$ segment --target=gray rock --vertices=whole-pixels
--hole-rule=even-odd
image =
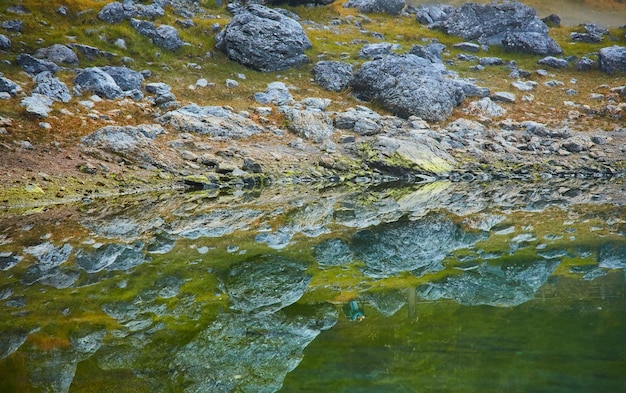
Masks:
[[[126,1],[122,3],[115,1],[105,5],[98,14],[98,18],[103,21],[107,23],[118,23],[124,20],[129,19],[137,15],[138,9],[136,5],[131,2]]]
[[[363,301],[368,305],[375,309],[385,317],[390,317],[396,314],[407,302],[407,297],[402,290],[390,290],[382,292],[368,292],[363,295]]]
[[[279,106],[288,105],[293,105],[295,101],[288,88],[283,82],[271,82],[266,88],[265,92],[258,92],[254,93],[254,98],[258,103],[263,104],[274,104]]]
[[[340,239],[329,239],[315,246],[315,258],[319,265],[324,267],[337,266],[341,266],[349,264],[353,261],[353,255],[348,245]]]
[[[250,5],[235,15],[229,24],[216,36],[216,47],[224,52],[233,60],[252,68],[265,72],[275,71],[301,65],[309,60],[303,52],[311,47],[311,43],[300,25],[294,20],[276,11],[260,5]]]
[[[191,104],[175,110],[168,112],[158,119],[160,123],[168,125],[180,131],[213,136],[213,137],[226,139],[231,138],[243,138],[258,134],[264,131],[258,124],[245,117],[218,106],[207,106],[201,107],[195,104]]]
[[[10,252],[2,252],[4,253],[0,253],[0,270],[4,271],[8,270],[12,268],[20,262],[23,258],[20,256]]]
[[[154,100],[156,105],[163,105],[172,102],[176,101],[176,97],[171,91],[171,87],[165,83],[159,82],[145,84],[145,88],[148,93],[155,94]]]
[[[103,98],[112,99],[116,99],[124,97],[124,92],[115,81],[112,76],[100,68],[96,67],[91,67],[80,71],[74,79],[74,83],[79,93],[86,92],[94,93]]]
[[[30,96],[25,98],[21,101],[20,105],[24,107],[27,113],[34,115],[40,118],[48,117],[49,112],[52,110],[53,101],[49,97],[39,94],[35,93]]]
[[[595,61],[591,59],[586,57],[581,57],[575,64],[575,68],[580,71],[587,71],[592,69],[596,66],[596,62]]]
[[[483,57],[485,58],[480,58],[479,63],[480,65],[487,66],[496,66],[503,65],[504,61],[500,58],[494,57]]]
[[[410,49],[408,53],[427,59],[433,63],[442,63],[442,59],[441,55],[443,51],[446,48],[445,45],[438,43],[432,43],[426,46],[419,45],[415,45]]]
[[[137,7],[138,8],[136,16],[143,18],[147,18],[153,20],[157,18],[165,15],[165,10],[155,1],[154,3],[146,5],[138,4]]]
[[[427,284],[417,289],[419,295],[428,300],[451,299],[463,305],[471,306],[482,305],[488,305],[498,307],[513,307],[533,299],[537,290],[541,287],[560,264],[560,260],[543,260],[538,262],[515,265],[496,266],[485,264],[479,265],[477,269],[467,271],[460,275],[450,277],[440,282]]]
[[[357,119],[355,123],[353,128],[354,132],[362,136],[369,136],[378,134],[382,131],[381,126],[376,122],[367,118],[363,117]]]
[[[364,45],[361,49],[358,54],[359,58],[365,59],[368,58],[373,58],[379,56],[386,55],[390,54],[393,46],[393,44],[385,42],[377,43]]]
[[[602,42],[605,38],[601,35],[600,35],[589,33],[572,32],[571,34],[570,32],[570,39],[575,42],[591,43],[593,44]]]
[[[344,3],[343,7],[348,8],[357,8],[359,12],[366,13],[384,13],[392,15],[399,15],[402,11],[406,5],[405,0],[349,0],[348,2]]]
[[[468,40],[477,40],[480,44],[495,45],[503,45],[505,48],[539,54],[558,54],[562,52],[556,43],[548,34],[548,27],[537,17],[534,9],[520,3],[514,2],[482,4],[474,3],[466,3],[449,14],[446,19],[436,25],[449,34],[456,35]]]
[[[306,266],[301,263],[280,257],[262,258],[260,260],[246,261],[231,268],[221,280],[224,290],[228,294],[232,309],[248,313],[272,313],[296,302],[304,293],[311,279],[305,272]]]
[[[131,25],[138,33],[151,39],[154,44],[161,48],[172,51],[175,51],[185,44],[180,38],[177,31],[174,27],[167,25],[161,25],[158,27],[152,22],[135,19],[131,19]]]
[[[0,359],[4,359],[19,349],[21,345],[25,342],[29,334],[29,332],[22,330],[17,330],[13,331],[3,331],[2,335],[0,335]]]
[[[57,13],[58,14],[62,16],[67,16],[69,12],[69,8],[65,5],[60,5],[62,6],[57,7],[56,11]]]
[[[455,44],[452,46],[456,49],[473,53],[476,53],[480,51],[481,47],[480,45],[474,43],[468,42],[463,42],[461,43]]]
[[[457,78],[457,79],[452,80],[455,84],[461,88],[463,92],[466,97],[485,97],[489,96],[490,92],[491,92],[489,88],[477,86],[472,80]]]
[[[624,269],[626,272],[626,246],[621,241],[608,241],[600,246],[598,250],[598,256],[597,256],[599,267],[611,269]]]
[[[4,92],[8,93],[12,96],[15,97],[18,93],[22,91],[21,87],[16,83],[11,80],[6,78],[2,76],[0,76],[0,92]]]
[[[416,9],[416,19],[419,23],[429,25],[435,23],[444,21],[455,10],[454,6],[446,4],[420,4]]]
[[[5,35],[1,34],[0,35],[0,50],[5,50],[10,49],[12,44],[10,38]]]
[[[382,278],[394,276],[404,272],[410,272],[418,276],[431,272],[435,272],[443,269],[442,261],[450,253],[455,250],[470,247],[478,241],[486,237],[483,232],[467,232],[444,214],[432,213],[416,221],[401,220],[357,232],[353,237],[350,243],[350,247],[357,258],[365,263],[364,274],[371,277]]]
[[[45,60],[41,60],[34,57],[28,54],[20,54],[17,58],[17,64],[27,73],[31,75],[35,75],[41,72],[47,71],[53,74],[59,70],[59,66],[52,62]]]
[[[79,249],[76,254],[76,264],[88,273],[95,273],[104,270],[111,271],[115,271],[119,270],[126,271],[149,261],[151,259],[143,254],[143,243],[139,241],[131,245],[112,243],[106,244],[94,250]]]
[[[599,53],[599,64],[600,68],[603,72],[611,74],[623,72],[626,72],[626,47],[622,46],[613,46],[611,47],[602,48]]]
[[[37,259],[36,267],[45,271],[59,266],[67,261],[73,249],[71,245],[65,243],[63,246],[55,247],[51,242],[47,242],[34,246],[28,247],[23,250],[25,254],[33,255]]]
[[[505,115],[507,112],[507,110],[493,102],[490,98],[484,96],[481,100],[470,102],[468,106],[468,111],[473,114],[488,117],[497,117]]]
[[[333,122],[326,113],[318,110],[301,110],[293,108],[288,108],[285,112],[285,120],[287,121],[288,127],[292,132],[299,136],[306,138],[315,142],[320,143],[330,138],[334,131]]]
[[[33,93],[40,94],[50,98],[54,101],[67,103],[71,100],[72,96],[67,86],[61,81],[48,72],[42,72],[37,74],[34,79],[36,83]]]
[[[23,30],[24,26],[24,22],[20,20],[14,19],[16,20],[9,20],[3,21],[0,25],[2,28],[8,31],[21,33]]]
[[[39,49],[35,52],[34,57],[52,62],[56,64],[65,64],[73,66],[78,65],[78,58],[76,54],[72,49],[65,45],[55,44],[47,48],[43,48]]]
[[[429,60],[410,54],[405,55],[391,55],[364,63],[358,71],[354,74],[350,84],[354,95],[361,100],[377,102],[396,115],[405,118],[415,115],[429,121],[441,121],[451,114],[454,107],[458,105],[464,98],[463,89],[449,79],[442,76],[446,68],[440,63],[434,63]]]
[[[516,88],[517,90],[526,92],[534,90],[538,85],[538,83],[533,81],[523,81],[519,80],[511,83],[511,86]]]
[[[586,23],[582,24],[582,26],[585,30],[587,33],[602,36],[611,34],[608,28],[598,25],[594,23]]]
[[[121,67],[105,66],[100,69],[110,75],[118,86],[124,91],[128,91],[141,88],[141,84],[144,80],[143,75],[139,72],[133,70],[126,67]]]
[[[569,65],[568,61],[564,59],[558,58],[552,56],[548,56],[538,60],[538,62],[537,63],[541,65],[546,65],[555,68],[567,68]]]
[[[117,56],[117,54],[107,51],[103,51],[96,47],[91,46],[82,44],[70,44],[72,48],[76,49],[82,56],[89,60],[94,60],[101,57],[109,59]]]
[[[492,100],[497,101],[509,103],[512,103],[516,101],[516,98],[514,94],[507,92],[496,92],[491,96]]]

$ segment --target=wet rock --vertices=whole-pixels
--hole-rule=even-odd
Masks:
[[[497,117],[505,115],[507,112],[507,110],[497,104],[487,97],[480,100],[471,102],[469,103],[468,108],[469,113],[475,114],[480,116],[491,117]]]
[[[612,74],[622,72],[626,72],[626,47],[620,46],[613,46],[611,47],[602,48],[599,53],[599,65],[601,70],[606,73]]]
[[[141,84],[144,80],[143,75],[139,72],[133,70],[126,67],[121,67],[105,66],[100,69],[110,75],[118,86],[124,91],[128,91],[141,88]]]
[[[31,75],[35,75],[41,72],[47,71],[53,74],[59,70],[59,66],[54,63],[50,61],[38,59],[28,54],[21,53],[17,58],[17,64],[27,73]]]
[[[288,127],[294,134],[306,138],[315,142],[320,143],[330,138],[334,131],[333,122],[326,113],[318,110],[300,110],[293,108],[289,108],[284,111]]]
[[[626,246],[623,242],[615,241],[610,241],[601,245],[598,250],[598,262],[599,266],[603,268],[614,269],[626,269]]]
[[[441,262],[449,253],[455,250],[468,247],[485,237],[482,233],[468,233],[443,214],[432,213],[416,221],[401,220],[357,232],[353,237],[350,246],[355,256],[366,264],[364,272],[367,276],[379,278],[391,277],[403,272],[411,272],[418,276],[431,272],[435,272],[443,269]]]
[[[11,252],[0,252],[0,270],[5,271],[10,269],[16,265],[23,259],[22,257]]]
[[[375,121],[371,120],[367,118],[360,118],[356,120],[353,128],[354,132],[362,136],[369,136],[378,134],[382,131],[381,126]]]
[[[166,25],[161,25],[157,27],[154,23],[133,18],[131,21],[131,25],[138,33],[151,39],[155,45],[166,50],[175,51],[184,45],[184,41],[181,40],[176,29],[172,26]]]
[[[179,109],[168,112],[157,119],[160,123],[170,126],[182,132],[188,132],[220,138],[245,138],[265,131],[260,126],[248,118],[224,108],[216,106],[207,106],[201,107],[195,104],[190,104]]]
[[[33,93],[40,94],[49,98],[54,101],[68,103],[72,97],[70,92],[66,85],[57,78],[53,76],[50,72],[42,72],[37,74],[34,79],[36,83]]]
[[[215,238],[230,234],[237,230],[247,229],[256,220],[263,216],[263,212],[251,209],[214,209],[207,213],[198,214],[188,217],[181,217],[171,222],[168,229],[168,234],[194,240],[205,237]]]
[[[26,112],[30,114],[38,117],[43,118],[47,117],[49,113],[52,109],[53,101],[49,97],[39,94],[35,93],[30,96],[23,99],[20,104],[21,106],[25,107]]]
[[[232,309],[244,312],[257,314],[262,312],[273,313],[297,301],[304,293],[311,279],[305,272],[306,266],[301,263],[280,257],[272,257],[259,260],[246,261],[232,268],[228,272],[221,280],[224,290],[228,294]]]
[[[83,354],[92,354],[96,352],[102,345],[102,341],[106,333],[105,329],[88,332],[81,331],[77,332],[72,332],[69,339],[73,350]]]
[[[436,42],[430,44],[426,46],[420,45],[413,45],[408,53],[428,60],[435,64],[439,65],[439,63],[442,63],[442,59],[441,54],[445,49],[445,45]]]
[[[231,59],[254,69],[266,72],[281,70],[303,64],[309,60],[303,52],[311,47],[311,43],[300,25],[294,20],[276,11],[260,5],[250,5],[236,14],[229,24],[216,36],[216,47],[226,53]]]
[[[303,351],[323,330],[327,330],[335,324],[338,317],[336,308],[324,304],[303,315],[287,316],[281,313],[257,315],[242,315],[222,314],[210,325],[176,353],[170,366],[189,391],[206,392],[230,392],[234,391],[268,393],[280,390],[286,375],[298,366],[303,356]]]
[[[391,55],[364,63],[358,71],[354,74],[350,84],[354,95],[361,100],[377,102],[396,115],[405,118],[414,115],[428,121],[441,121],[451,114],[454,107],[458,105],[464,98],[463,90],[456,84],[442,75],[446,68],[440,63],[434,63],[429,60],[413,55]]]
[[[12,44],[10,38],[5,35],[1,34],[0,35],[0,50],[6,50],[10,49]]]
[[[419,23],[429,25],[437,22],[441,22],[448,18],[449,15],[456,10],[454,6],[446,4],[420,4],[416,9],[416,19]]]
[[[473,270],[466,271],[462,275],[449,277],[441,282],[427,284],[417,289],[419,295],[428,300],[451,299],[468,306],[485,305],[500,307],[513,307],[533,299],[537,290],[544,284],[560,263],[560,260],[544,260],[526,264],[495,266],[484,263]]]
[[[364,302],[365,302],[386,317],[390,317],[394,315],[407,303],[406,296],[400,291],[388,291],[386,292],[368,292],[362,297]]]
[[[94,93],[103,98],[110,99],[116,99],[124,97],[124,92],[117,84],[111,75],[100,68],[95,67],[80,70],[78,75],[74,78],[74,82],[79,93],[88,92]]]
[[[599,277],[605,276],[609,273],[605,270],[596,265],[587,265],[585,266],[575,266],[570,268],[570,272],[576,274],[583,274],[583,280],[591,281]]]
[[[35,52],[34,57],[52,62],[56,64],[64,64],[72,66],[78,65],[78,58],[76,54],[72,49],[65,45],[59,44],[55,44],[47,48],[43,48],[39,49]]]
[[[29,334],[29,333],[23,330],[16,330],[14,331],[3,331],[0,337],[0,359],[4,359],[19,349],[19,348],[26,340]]]
[[[166,234],[160,233],[148,241],[147,252],[153,254],[165,254],[171,251],[174,247],[176,243],[175,238]]]
[[[501,45],[510,50],[516,50],[538,54],[559,54],[563,51],[548,34],[548,27],[537,17],[534,9],[520,3],[514,2],[482,4],[474,3],[466,3],[449,13],[446,19],[435,25],[449,34],[459,36],[468,40],[477,40],[480,44],[495,45]]]
[[[359,58],[365,59],[370,58],[374,58],[374,57],[387,55],[392,53],[393,44],[384,42],[380,43],[376,43],[364,45],[361,49],[358,54]]]
[[[110,243],[93,250],[79,249],[76,254],[76,264],[89,273],[95,273],[103,270],[112,271],[120,270],[126,271],[149,261],[150,259],[145,256],[143,252],[143,243],[139,241],[131,245]]]
[[[16,83],[9,79],[2,76],[0,76],[0,92],[4,92],[8,93],[12,96],[15,97],[18,93],[22,91],[22,88]]]
[[[552,56],[548,56],[538,60],[538,62],[537,63],[541,65],[546,65],[555,68],[567,68],[569,65],[568,61],[564,59],[558,58]]]
[[[359,12],[366,13],[384,13],[392,15],[399,15],[402,11],[406,5],[405,0],[350,0],[343,5],[344,8],[357,8]]]
[[[324,267],[337,266],[341,266],[349,264],[353,261],[353,255],[348,245],[340,239],[329,239],[315,246],[315,258],[319,265]]]
[[[258,92],[254,93],[254,97],[255,101],[261,104],[274,104],[279,106],[288,105],[293,105],[295,101],[288,88],[283,82],[272,82],[268,84],[265,92]]]

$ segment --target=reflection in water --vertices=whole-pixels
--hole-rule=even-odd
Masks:
[[[415,391],[415,386],[446,391],[550,391],[621,390],[626,359],[626,301],[625,297],[626,217],[623,182],[590,182],[573,179],[549,183],[463,184],[437,183],[396,188],[352,188],[267,190],[221,195],[204,192],[186,194],[142,195],[73,206],[61,206],[31,215],[7,214],[0,223],[0,333],[0,391],[230,392],[235,391]]]

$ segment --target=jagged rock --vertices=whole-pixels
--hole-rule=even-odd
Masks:
[[[555,68],[567,68],[569,65],[568,61],[564,59],[558,58],[552,56],[548,56],[538,60],[538,62],[537,63],[541,65],[546,65]]]
[[[402,11],[406,5],[405,0],[350,0],[344,4],[343,7],[348,8],[357,8],[359,12],[366,13],[384,13],[392,15],[399,15]]]
[[[337,61],[320,61],[314,66],[312,71],[316,82],[323,88],[327,90],[338,92],[345,90],[349,84],[353,71],[353,67],[351,64]]]
[[[176,97],[171,91],[171,87],[165,83],[159,82],[153,82],[145,85],[146,91],[151,94],[155,94],[154,101],[155,105],[163,105],[172,102],[176,101]]]
[[[49,270],[55,267],[57,267],[64,263],[68,260],[73,248],[68,244],[64,244],[63,246],[55,247],[51,242],[46,242],[37,245],[25,248],[23,253],[32,255],[36,258],[37,262],[36,266],[42,270]]]
[[[383,55],[387,55],[392,53],[393,44],[385,42],[377,43],[364,45],[361,49],[358,54],[359,58],[365,59],[368,58],[372,58]]]
[[[375,135],[381,132],[381,126],[376,122],[367,118],[363,117],[364,118],[358,118],[354,124],[353,131],[359,135],[364,136],[368,136]]]
[[[585,71],[593,69],[596,65],[595,61],[591,59],[586,57],[581,57],[575,64],[575,68],[580,71]]]
[[[70,44],[71,47],[76,49],[80,54],[89,60],[93,60],[99,57],[103,57],[109,59],[117,56],[117,54],[107,51],[103,51],[96,47],[91,46],[82,44]]]
[[[554,14],[551,14],[541,20],[549,27],[560,27],[561,25],[561,19],[558,15]]]
[[[157,120],[163,124],[166,124],[180,131],[212,136],[218,138],[243,138],[263,132],[263,128],[244,116],[234,113],[229,110],[216,106],[207,106],[201,107],[195,104],[191,104],[175,110],[168,112]]]
[[[254,98],[258,103],[263,104],[269,104],[271,103],[279,106],[288,105],[293,105],[295,101],[288,88],[283,82],[272,82],[268,84],[265,92],[258,92],[254,93]]]
[[[586,23],[582,24],[582,26],[585,30],[587,33],[600,36],[608,35],[610,34],[609,30],[605,27],[598,25],[594,23]]]
[[[612,74],[620,72],[626,72],[626,47],[620,46],[613,46],[611,47],[602,48],[599,53],[599,65],[601,70],[606,73]]]
[[[309,60],[303,52],[311,47],[311,43],[300,25],[293,19],[283,15],[279,12],[260,5],[249,5],[234,16],[230,23],[216,37],[216,47],[224,52],[233,60],[252,68],[265,72],[275,71],[301,65]]]
[[[434,63],[427,59],[410,54],[403,55],[391,55],[364,63],[358,71],[354,74],[350,84],[354,95],[361,100],[377,102],[396,115],[405,118],[415,115],[429,121],[443,121],[465,97],[462,88],[449,79],[442,76],[446,68],[440,63]]]
[[[40,94],[50,98],[54,101],[67,103],[71,100],[72,96],[67,86],[61,81],[49,72],[42,72],[37,74],[34,79],[36,83],[33,93]]]
[[[106,244],[94,250],[79,249],[76,254],[76,264],[89,273],[95,273],[103,270],[112,271],[121,270],[125,271],[147,262],[151,259],[143,254],[143,243],[139,241],[131,245],[112,243]]]
[[[444,21],[455,10],[454,6],[446,4],[420,4],[416,9],[416,19],[419,23],[429,25],[435,23]]]
[[[12,44],[10,38],[5,35],[1,34],[0,35],[0,50],[5,50],[10,49]]]
[[[49,97],[39,94],[35,93],[30,96],[23,99],[20,104],[25,107],[26,112],[34,115],[38,117],[43,118],[47,117],[49,113],[52,109],[53,101]]]
[[[448,34],[459,36],[468,40],[477,40],[480,44],[493,45],[502,45],[509,50],[518,50],[538,54],[559,54],[563,51],[548,34],[548,27],[537,17],[534,9],[515,1],[503,3],[492,3],[488,4],[466,3],[448,14],[447,18],[434,26],[441,28]]]
[[[74,79],[74,83],[79,93],[86,91],[94,93],[103,98],[112,99],[116,99],[124,97],[124,92],[117,84],[111,75],[100,68],[96,67],[91,67],[80,71]]]
[[[487,305],[499,307],[514,307],[534,298],[536,291],[541,287],[560,264],[560,260],[542,260],[538,262],[515,265],[494,266],[486,264],[479,265],[477,269],[467,271],[460,275],[452,276],[440,282],[427,284],[417,289],[419,295],[428,300],[451,299],[461,304],[470,306],[481,305]]]
[[[602,35],[600,35],[589,33],[572,32],[571,34],[570,32],[570,39],[575,42],[592,43],[592,44],[601,42],[605,39]]]
[[[72,49],[65,45],[55,44],[47,48],[40,48],[35,52],[34,57],[52,62],[56,64],[65,64],[74,66],[78,64],[78,58],[76,54]]]
[[[600,246],[598,250],[598,254],[597,258],[599,267],[611,269],[623,269],[626,273],[626,247],[622,242],[616,241],[608,241]]]
[[[340,239],[329,239],[315,246],[315,258],[320,266],[340,266],[350,264],[353,260],[353,255],[348,245]]]
[[[41,60],[34,57],[28,54],[20,54],[17,58],[17,62],[20,67],[27,73],[31,75],[35,75],[41,72],[48,71],[54,74],[59,70],[59,66],[52,62],[45,60]]]
[[[365,263],[364,274],[371,277],[382,278],[394,276],[400,273],[409,272],[419,276],[429,272],[435,272],[443,269],[442,261],[451,252],[455,250],[470,247],[478,241],[486,237],[483,232],[468,232],[461,227],[444,214],[438,213],[431,213],[415,221],[411,221],[404,219],[394,222],[380,225],[355,233],[350,243],[350,247],[357,258]]]
[[[481,116],[490,117],[497,117],[505,115],[507,112],[507,110],[493,102],[490,98],[485,97],[480,100],[474,101],[469,103],[468,108],[469,113],[476,114]]]
[[[445,45],[438,43],[431,43],[425,47],[421,45],[416,45],[412,46],[408,53],[427,59],[433,63],[441,63],[442,61],[441,55],[444,49],[446,48]]]
[[[180,38],[177,31],[174,27],[167,25],[161,25],[158,27],[152,22],[135,19],[131,19],[131,25],[138,33],[151,39],[154,44],[161,48],[172,51],[175,51],[185,44]]]
[[[21,87],[16,83],[11,80],[6,78],[2,76],[0,76],[0,92],[4,92],[8,93],[12,96],[15,97],[18,93],[22,91]]]
[[[337,113],[334,118],[334,126],[339,129],[354,129],[356,122],[360,119],[367,119],[373,121],[375,121],[381,118],[379,114],[366,107],[362,106],[358,106],[355,108],[350,108],[344,112]]]
[[[24,330],[6,331],[6,329],[0,337],[0,359],[4,359],[19,349],[19,348],[26,340],[29,334],[30,333]]]
[[[122,3],[115,1],[105,5],[98,14],[98,18],[103,21],[107,23],[117,23],[121,22],[126,19],[130,19],[137,15],[138,10],[136,5],[131,2],[126,2]]]
[[[124,91],[128,91],[140,88],[142,83],[144,79],[143,75],[139,72],[133,70],[126,67],[121,67],[105,66],[100,69],[110,75],[118,86]]]
[[[376,292],[368,292],[363,295],[363,300],[368,305],[372,307],[386,317],[390,317],[394,315],[407,303],[406,296],[401,290],[390,290],[392,291]]]
[[[22,32],[24,27],[24,22],[20,20],[14,19],[16,20],[9,20],[3,21],[0,25],[2,28],[8,31],[13,32]]]
[[[516,101],[516,97],[514,94],[507,92],[496,92],[491,96],[492,100],[497,101],[509,103],[512,103]]]
[[[326,113],[318,110],[301,110],[293,108],[289,108],[285,110],[285,117],[289,129],[297,135],[311,140],[317,143],[320,143],[330,138],[334,130],[332,121]]]
[[[249,158],[244,158],[242,169],[242,170],[247,171],[249,171],[255,173],[263,173],[263,170],[261,165],[253,160]]]
[[[472,79],[471,80],[458,78],[451,81],[461,88],[463,92],[466,97],[485,97],[489,96],[490,92],[491,92],[489,88],[477,86]]]
[[[231,308],[238,311],[259,313],[263,312],[272,313],[296,302],[304,293],[311,279],[305,272],[307,265],[281,257],[273,257],[260,260],[246,261],[231,268],[221,280],[225,291],[228,295],[231,302]]]
[[[136,16],[143,18],[154,19],[164,16],[165,12],[163,8],[155,1],[154,3],[146,5],[138,4],[137,6],[138,10]]]

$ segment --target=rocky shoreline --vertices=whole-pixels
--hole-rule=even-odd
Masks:
[[[26,2],[0,11],[15,18],[1,23],[0,49],[5,54],[0,77],[0,94],[7,110],[0,110],[1,191],[1,207],[30,206],[115,194],[175,187],[234,189],[275,184],[317,182],[425,182],[446,179],[452,181],[531,180],[568,177],[589,178],[623,177],[626,172],[626,124],[623,117],[626,110],[626,37],[623,29],[611,30],[587,23],[569,34],[570,45],[564,49],[551,35],[555,29],[561,38],[567,31],[558,25],[558,16],[539,19],[533,9],[517,2],[483,4],[407,6],[403,1],[361,0],[307,7],[348,12],[323,23],[302,19],[294,12],[308,8],[271,8],[258,4],[228,4],[229,20],[209,15],[212,10],[191,1],[160,0],[150,4],[108,2],[91,21],[102,28],[131,28],[135,36],[113,40],[118,54],[86,44],[49,42],[29,54],[18,41],[31,33],[33,15]],[[139,60],[125,56],[124,50],[136,39],[144,39],[158,51],[178,53],[193,45],[182,39],[178,31],[213,18],[222,22],[209,25],[217,53],[207,52],[204,62],[217,58],[255,70],[224,81],[233,106],[205,96],[216,84],[198,77],[193,85],[179,86],[174,75],[133,67]],[[372,32],[362,27],[382,13],[391,15],[422,34],[431,30],[455,39],[456,43],[447,46],[437,39],[386,39],[388,32]],[[376,41],[353,40],[357,56],[324,52],[311,59],[323,31],[338,36],[350,27]],[[262,74],[271,76],[251,97],[238,93],[239,86]],[[81,11],[62,6],[55,10],[57,18],[70,18]],[[588,56],[573,56],[575,45],[595,45]],[[295,72],[299,81],[281,79],[281,72]],[[205,64],[187,62],[184,67],[201,70]],[[176,19],[175,27],[161,22],[170,16]],[[179,98],[192,92],[202,101]],[[60,131],[69,138],[49,137]],[[297,82],[312,83],[317,87],[298,86]]]

